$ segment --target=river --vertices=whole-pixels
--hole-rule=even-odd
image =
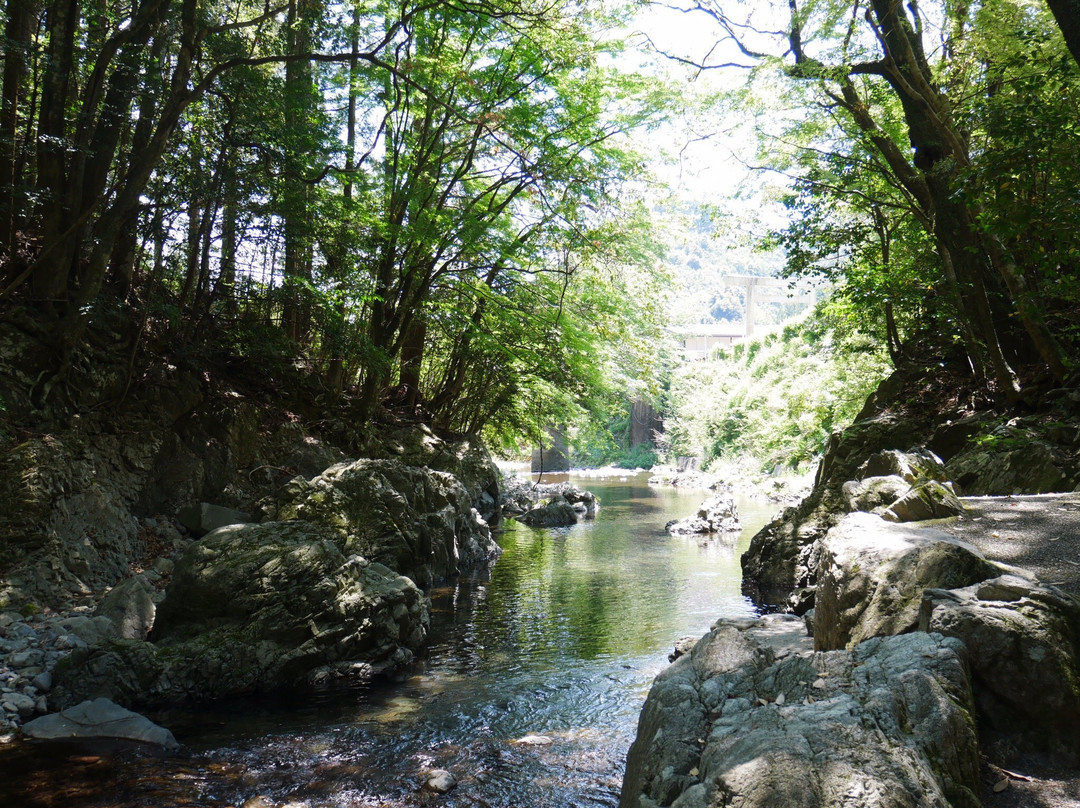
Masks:
[[[571,479],[601,497],[597,519],[568,528],[535,530],[511,522],[498,538],[505,552],[489,573],[433,590],[429,651],[421,667],[400,681],[293,693],[271,699],[240,699],[199,709],[179,709],[151,716],[172,729],[184,748],[179,756],[160,757],[126,747],[15,744],[0,752],[0,804],[78,808],[237,806],[256,796],[268,797],[267,805],[293,803],[311,808],[439,805],[518,808],[617,805],[623,762],[647,691],[678,636],[703,634],[718,617],[750,617],[755,609],[741,593],[739,557],[751,537],[777,507],[755,502],[738,502],[744,527],[740,535],[706,541],[667,535],[665,522],[691,514],[706,494],[650,487],[644,474],[618,479]],[[449,769],[460,782],[448,795],[420,791],[421,771],[431,768]]]

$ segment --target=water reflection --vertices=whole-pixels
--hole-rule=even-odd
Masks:
[[[186,747],[185,756],[161,759],[137,754],[128,749],[66,748],[53,752],[26,745],[0,752],[0,803],[33,806],[237,806],[257,794],[311,806],[488,806],[615,805],[625,756],[646,690],[678,636],[703,633],[718,616],[747,616],[753,608],[741,594],[738,557],[752,533],[773,509],[739,506],[748,527],[737,541],[669,537],[664,523],[693,512],[705,494],[648,488],[643,475],[631,481],[584,481],[603,501],[597,520],[563,530],[537,530],[511,524],[499,539],[505,553],[489,574],[432,590],[432,642],[425,662],[403,682],[326,689],[271,699],[250,699],[158,716]],[[454,792],[437,798],[420,790],[423,769],[449,768],[460,781]],[[551,744],[535,745],[516,742],[531,733],[549,737]]]

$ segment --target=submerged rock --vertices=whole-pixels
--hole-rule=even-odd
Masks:
[[[628,758],[619,808],[655,808],[664,804],[684,808],[815,808],[834,805],[884,806],[898,808],[978,808],[979,764],[962,644],[937,635],[918,634],[870,640],[849,652],[812,653],[797,617],[775,615],[747,625],[720,624],[685,655],[658,676],[648,696]]]
[[[112,739],[130,740],[155,745],[171,751],[180,748],[170,731],[150,721],[143,716],[125,709],[104,697],[82,702],[65,710],[36,719],[25,724],[21,730],[26,736],[39,740]]]
[[[437,769],[429,771],[425,775],[424,788],[429,791],[440,794],[447,793],[457,786],[457,781],[451,772],[443,769]]]

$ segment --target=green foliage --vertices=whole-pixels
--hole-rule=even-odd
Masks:
[[[832,431],[850,422],[876,384],[887,374],[890,365],[878,341],[856,328],[836,301],[827,301],[799,325],[788,326],[777,338],[733,346],[732,354],[719,354],[706,361],[685,364],[674,372],[667,406],[666,421],[671,442],[668,451],[672,456],[702,456],[707,464],[733,463],[769,473],[806,466],[819,454]]]

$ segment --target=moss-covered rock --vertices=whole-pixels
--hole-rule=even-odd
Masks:
[[[310,481],[295,480],[278,501],[266,504],[265,515],[280,521],[294,519],[331,530],[344,551],[379,562],[407,576],[421,586],[447,578],[495,558],[499,552],[488,527],[473,508],[468,491],[454,475],[396,461],[367,459],[331,467]]]
[[[339,534],[322,526],[294,522],[233,526],[219,529],[191,546],[179,562],[155,623],[152,642],[112,640],[74,653],[56,672],[53,700],[59,707],[102,695],[123,704],[151,704],[215,698],[238,693],[273,690],[296,684],[320,670],[344,671],[360,664],[366,671],[406,665],[426,638],[428,615],[423,593],[409,580],[382,565],[343,551]]]

